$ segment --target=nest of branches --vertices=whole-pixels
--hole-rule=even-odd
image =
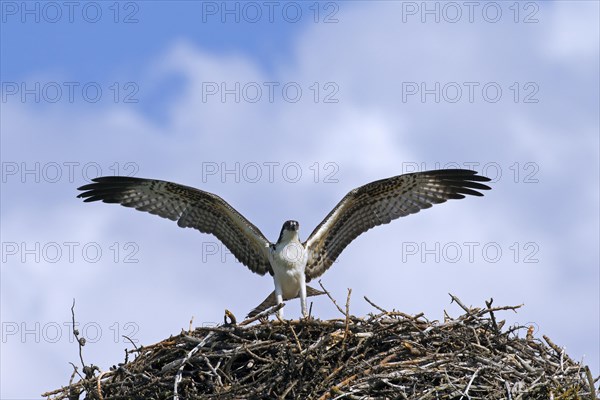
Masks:
[[[596,399],[595,381],[587,367],[575,362],[547,337],[533,338],[533,327],[514,326],[503,330],[505,322],[496,320],[496,312],[503,310],[515,310],[521,306],[492,307],[491,301],[483,308],[468,308],[452,296],[465,312],[457,318],[446,316],[443,322],[427,320],[422,314],[412,316],[396,311],[387,311],[369,301],[377,311],[364,318],[349,315],[347,301],[343,318],[331,320],[267,321],[266,317],[281,307],[275,307],[254,318],[239,323],[226,311],[226,323],[217,327],[203,327],[186,331],[155,344],[127,350],[136,357],[104,372],[84,366],[85,376],[75,383],[76,369],[68,386],[42,395],[50,399],[173,399],[177,400],[205,398],[234,399],[282,398],[331,399],[345,398],[352,399],[390,398],[399,399]]]

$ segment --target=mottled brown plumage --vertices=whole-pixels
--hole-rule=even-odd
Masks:
[[[306,269],[307,282],[323,274],[332,264],[347,245],[359,235],[376,226],[388,223],[393,220],[419,211],[450,199],[462,199],[466,195],[483,196],[478,190],[490,190],[488,186],[481,183],[491,180],[478,174],[474,171],[461,169],[448,169],[421,172],[401,175],[372,182],[350,191],[315,229],[304,243],[309,252],[309,258]]]
[[[115,176],[95,178],[92,183],[77,189],[85,191],[77,197],[84,198],[84,202],[101,201],[108,203],[117,203],[166,218],[177,222],[178,226],[197,229],[201,232],[215,235],[232,253],[236,258],[253,272],[263,275],[271,270],[268,255],[270,243],[264,236],[261,231],[220,197],[211,193],[179,184],[164,181],[130,177]]]

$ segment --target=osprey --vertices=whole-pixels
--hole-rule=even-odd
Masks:
[[[348,244],[362,233],[372,228],[451,199],[462,199],[466,195],[483,196],[478,190],[490,190],[489,186],[481,184],[491,179],[480,175],[476,171],[461,169],[446,169],[405,174],[372,182],[351,191],[343,198],[313,231],[305,242],[301,242],[299,236],[299,223],[291,220],[284,223],[276,244],[267,240],[260,230],[219,196],[201,190],[167,181],[117,176],[110,176],[93,179],[93,183],[78,187],[82,192],[77,196],[87,202],[100,201],[120,204],[176,221],[179,226],[193,228],[216,236],[240,262],[259,275],[269,274],[273,276],[275,289],[260,305],[250,312],[249,316],[253,316],[264,310],[285,300],[300,297],[302,316],[307,317],[306,297],[324,293],[305,284],[323,274],[332,264]],[[282,317],[283,313],[281,308],[277,314]]]

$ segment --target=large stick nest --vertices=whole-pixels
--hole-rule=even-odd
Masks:
[[[503,330],[504,321],[496,321],[495,312],[502,310],[514,310],[519,307],[491,307],[491,302],[486,302],[487,308],[468,308],[452,295],[465,313],[457,318],[446,316],[443,322],[427,320],[422,314],[410,316],[400,312],[386,311],[373,304],[378,311],[363,318],[349,315],[347,304],[344,318],[325,321],[311,319],[296,321],[265,321],[264,315],[273,313],[278,307],[265,312],[260,323],[252,324],[256,318],[237,324],[231,313],[223,326],[197,328],[148,346],[127,350],[136,357],[102,373],[95,368],[84,366],[86,376],[64,388],[43,394],[50,399],[238,399],[242,398],[353,399],[596,399],[595,383],[589,368],[574,361],[545,335],[542,340],[533,337],[533,328],[516,326]]]

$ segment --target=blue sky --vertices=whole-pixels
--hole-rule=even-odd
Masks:
[[[544,333],[599,375],[599,197],[598,2],[475,3],[472,10],[462,4],[407,2],[304,2],[274,3],[272,18],[264,2],[226,3],[234,13],[228,15],[220,2],[168,2],[75,3],[72,22],[63,3],[28,3],[29,15],[20,2],[2,2],[1,49],[2,264],[1,275],[1,399],[28,399],[67,383],[78,354],[68,330],[71,302],[75,297],[77,317],[88,340],[84,359],[104,370],[123,360],[124,334],[148,345],[188,327],[192,315],[195,325],[220,323],[225,307],[241,318],[272,290],[272,280],[254,275],[233,260],[214,238],[143,213],[107,204],[82,204],[75,189],[97,175],[129,174],[174,181],[218,193],[252,221],[270,239],[275,241],[284,220],[298,219],[304,239],[347,191],[370,181],[420,169],[471,167],[493,178],[493,190],[484,197],[449,202],[368,232],[351,244],[323,278],[323,283],[338,299],[345,299],[347,287],[353,289],[352,313],[361,316],[373,310],[361,299],[365,294],[379,305],[442,320],[444,310],[455,316],[461,311],[449,302],[448,291],[474,307],[493,297],[495,304],[525,304],[519,313],[502,315],[511,324],[534,325],[538,338]],[[315,298],[312,313],[322,319],[338,317],[328,299]],[[33,362],[46,373],[34,383],[20,372]],[[297,318],[300,307],[294,301],[286,306],[286,317]]]
[[[219,2],[171,1],[140,2],[102,3],[91,6],[80,2],[70,8],[64,4],[59,7],[33,3],[28,6],[30,13],[18,4],[15,11],[11,2],[4,2],[4,14],[3,35],[20,39],[3,41],[3,73],[8,78],[22,79],[44,66],[44,70],[63,72],[80,80],[91,76],[95,79],[108,79],[116,70],[130,68],[137,72],[147,63],[155,59],[156,53],[169,47],[174,39],[184,38],[210,52],[220,54],[231,52],[241,53],[268,70],[278,60],[289,56],[291,42],[296,34],[314,18],[314,6],[299,3],[302,15],[297,22],[287,23],[286,18],[292,21],[297,19],[293,14],[297,8],[287,6],[285,14],[282,6],[272,6],[272,17],[267,6],[255,7],[233,2],[223,8]],[[119,68],[106,68],[107,56],[119,61]],[[262,18],[257,18],[258,9]],[[57,49],[57,41],[62,45]]]

